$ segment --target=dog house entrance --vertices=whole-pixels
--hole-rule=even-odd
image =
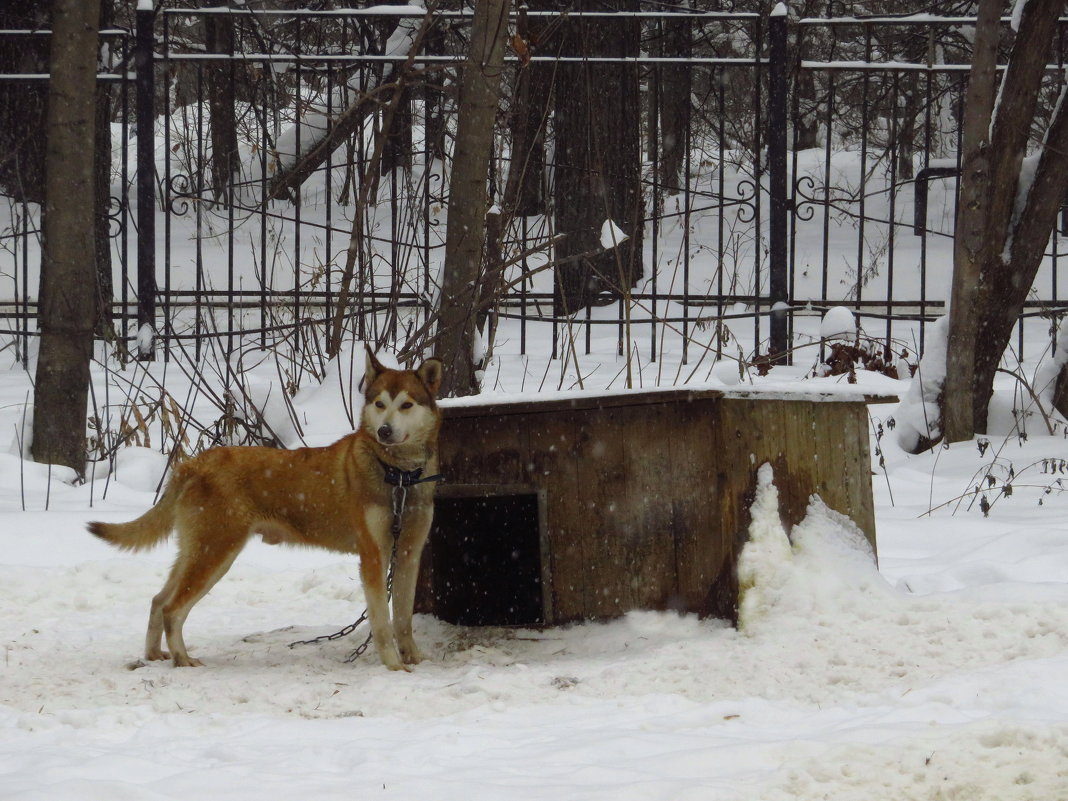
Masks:
[[[536,490],[452,486],[436,498],[434,529],[431,536],[432,588],[436,616],[450,623],[475,626],[528,626],[544,624],[545,618],[542,557],[543,548],[541,499]]]

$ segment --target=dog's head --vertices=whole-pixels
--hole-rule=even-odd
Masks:
[[[435,358],[426,359],[416,370],[394,370],[381,365],[368,346],[366,350],[367,360],[364,381],[365,404],[362,414],[362,425],[380,444],[387,447],[398,446],[408,443],[422,445],[435,434],[440,422],[436,399],[442,380],[442,362]]]

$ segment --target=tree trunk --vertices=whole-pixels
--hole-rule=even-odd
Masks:
[[[39,303],[41,339],[35,384],[32,454],[37,461],[66,465],[84,474],[86,414],[96,303],[96,275],[94,261],[94,162],[96,77],[99,0],[54,0],[53,13],[45,169],[46,173],[41,280]]]
[[[399,168],[409,172],[412,166],[413,138],[412,87],[403,89],[403,96],[387,133],[380,171],[381,176],[386,176],[394,170]]]
[[[521,12],[518,22],[515,43],[520,60],[515,76],[510,119],[511,141],[510,160],[503,202],[506,222],[516,216],[530,216],[545,213],[544,181],[545,159],[545,133],[550,110],[554,68],[550,63],[529,61],[530,56],[543,54],[541,49],[551,24],[540,21],[532,22]],[[551,10],[551,4],[542,0],[528,4],[533,10]]]
[[[661,147],[659,168],[662,191],[666,194],[676,194],[682,191],[684,184],[691,112],[691,87],[692,67],[684,64],[666,64],[661,68],[658,98],[658,106]],[[662,54],[667,57],[686,58],[690,56],[690,27],[692,23],[689,19],[675,20],[667,19],[664,23]]]
[[[439,81],[432,80],[422,82],[425,120],[425,149],[430,159],[444,161],[447,148],[447,124],[445,107],[447,99]],[[424,40],[426,54],[434,56],[445,55],[446,51],[444,30],[439,26],[435,26],[426,33]]]
[[[435,351],[447,366],[441,394],[445,397],[475,394],[479,388],[475,373],[474,350],[476,315],[484,272],[488,197],[487,182],[498,102],[510,0],[481,0],[476,6],[469,52],[463,70],[459,104],[456,141],[451,177],[442,291]]]
[[[556,273],[555,304],[557,314],[572,314],[586,306],[620,297],[641,278],[644,210],[640,179],[641,146],[639,81],[636,64],[587,62],[561,63],[556,84],[566,90],[556,92],[554,196],[557,232],[565,236],[555,253],[560,263]],[[637,17],[621,16],[619,20],[600,18],[576,18],[563,23],[567,40],[565,54],[574,57],[638,57],[640,44],[640,25]],[[629,237],[620,245],[595,256],[587,255],[600,249],[602,224],[609,218]],[[637,0],[620,0],[609,11],[639,11]],[[597,0],[577,0],[577,10],[606,10]]]
[[[211,155],[210,167],[212,189],[216,201],[224,200],[238,165],[238,149],[235,114],[235,66],[233,62],[224,60],[213,63],[206,67],[207,99],[210,121]],[[208,53],[232,55],[234,51],[234,22],[232,16],[209,14],[204,17],[205,33],[205,47]]]
[[[1064,0],[1031,0],[1024,8],[1008,66],[1002,79],[1005,90],[995,105],[995,61],[1002,1],[982,0],[964,118],[961,190],[956,232],[946,377],[942,397],[943,433],[948,442],[961,441],[986,431],[988,407],[995,375],[1042,259],[1068,179],[1068,105],[1062,97],[1038,155],[1033,182],[1022,169],[1050,45]]]
[[[800,151],[818,147],[820,142],[819,132],[820,124],[817,112],[820,106],[817,96],[817,88],[813,71],[800,69],[799,61],[793,70],[794,78],[793,89],[795,149]]]
[[[916,138],[925,100],[921,94],[920,82],[916,73],[910,72],[900,78],[900,99],[898,107],[893,112],[900,115],[900,122],[897,133],[897,141],[893,143],[897,165],[897,181],[911,180],[915,177],[914,160],[916,149]]]

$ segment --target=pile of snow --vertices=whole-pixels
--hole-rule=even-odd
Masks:
[[[614,248],[630,238],[614,221],[609,218],[604,220],[600,231],[599,240],[601,247],[607,250]]]
[[[895,417],[897,426],[898,443],[905,451],[913,451],[922,438],[936,441],[941,435],[941,414],[937,403],[945,381],[946,360],[947,356],[948,314],[939,318],[928,327],[924,354]]]
[[[766,464],[759,469],[748,540],[739,559],[739,629],[751,634],[763,625],[777,627],[785,619],[800,617],[809,622],[822,614],[839,620],[847,609],[853,614],[857,613],[856,603],[862,598],[882,607],[894,593],[877,572],[874,552],[864,534],[850,519],[827,507],[818,496],[812,496],[804,519],[788,535],[779,516],[778,495],[770,465]]]
[[[841,306],[836,306],[829,309],[822,318],[820,328],[820,337],[825,340],[838,339],[852,340],[856,337],[858,325],[854,313],[848,308]]]

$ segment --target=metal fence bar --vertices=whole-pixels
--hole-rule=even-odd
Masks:
[[[152,359],[154,353],[150,337],[141,337],[145,326],[154,334],[156,329],[155,198],[155,169],[154,165],[155,121],[154,96],[155,92],[154,33],[153,26],[155,13],[151,8],[139,3],[136,13],[136,31],[134,61],[136,76],[136,111],[138,128],[137,143],[137,220],[138,232],[137,260],[138,332],[141,345],[138,351],[139,358]]]
[[[772,362],[792,362],[787,311],[789,304],[788,225],[789,210],[787,160],[788,94],[787,13],[785,4],[779,3],[771,13],[768,24],[770,49],[769,54],[768,130],[769,204],[769,290],[773,313],[770,319],[770,342],[768,352]]]

